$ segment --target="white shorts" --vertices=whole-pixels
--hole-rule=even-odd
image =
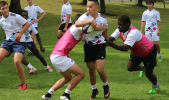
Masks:
[[[74,65],[75,62],[70,58],[69,58],[66,56],[56,55],[58,54],[55,55],[54,53],[53,56],[52,54],[50,58],[51,62],[55,68],[58,72],[64,72],[69,69],[72,65]]]
[[[147,36],[149,40],[150,39],[152,41],[160,41],[160,38],[157,34],[157,32],[145,32],[145,36]]]

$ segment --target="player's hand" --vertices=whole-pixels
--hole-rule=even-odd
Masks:
[[[91,22],[91,26],[95,27],[97,24],[95,20],[92,20]]]
[[[160,36],[160,31],[157,31],[157,35]]]
[[[36,22],[40,21],[40,19],[34,19],[34,22]]]
[[[105,40],[106,42],[106,46],[110,46],[111,42],[110,40]]]
[[[67,30],[66,26],[63,30],[63,32],[66,32]]]
[[[45,48],[41,46],[40,49],[42,52],[45,52]]]
[[[21,39],[21,35],[22,36],[20,33],[16,33],[18,34],[15,34],[16,39]]]

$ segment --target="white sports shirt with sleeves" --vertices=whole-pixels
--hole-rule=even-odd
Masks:
[[[123,34],[123,38],[127,40],[123,43],[126,44],[132,47],[135,43],[136,42],[140,41],[142,38],[142,33],[137,29],[134,29],[130,30],[129,34],[128,31]],[[117,40],[120,36],[120,32],[118,28],[111,34],[111,37],[113,37]],[[128,32],[128,36],[127,34]]]
[[[25,9],[28,13],[28,21],[35,19],[37,19],[37,16],[38,12],[43,13],[45,11],[43,10],[37,5],[33,4],[34,5],[30,6],[29,5],[24,8],[24,11]],[[35,25],[35,27],[38,27],[38,22],[36,22]]]
[[[93,31],[88,34],[84,34],[83,36],[83,39],[85,42],[93,45],[106,43],[105,38],[103,36],[101,31]],[[100,25],[104,26],[108,25],[107,22],[107,18],[102,15],[99,13],[98,12],[98,17],[94,20],[96,20],[97,25]],[[88,12],[85,13],[79,17],[78,21],[86,20],[93,19],[94,19],[93,17],[88,14]]]
[[[63,5],[61,11],[61,21],[62,25],[64,23],[66,23],[67,15],[68,14],[72,15],[70,14],[72,14],[72,8],[69,2],[68,2],[64,4]],[[70,18],[69,23],[73,23],[71,21],[71,16]]]
[[[38,32],[35,27],[33,23],[32,25],[30,22],[30,26],[26,32],[24,33],[26,42],[32,42],[33,40],[30,34],[32,31],[33,33],[31,34],[37,34]]]
[[[157,10],[153,8],[154,9],[150,11],[149,9],[148,11],[148,9],[143,12],[142,18],[142,22],[146,22],[145,28],[145,32],[157,32],[158,28],[157,22],[160,21],[161,21],[160,14],[161,13]]]
[[[5,19],[2,15],[2,18],[0,20],[0,25],[4,30],[6,38],[6,40],[9,40],[12,35],[15,31],[18,32],[20,32],[22,29],[22,25],[23,25],[28,21],[19,15],[11,12],[9,12],[9,16]],[[25,40],[25,35],[23,34],[20,40],[20,42],[24,42]]]

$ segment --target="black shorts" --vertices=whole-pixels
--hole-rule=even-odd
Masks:
[[[60,25],[59,30],[62,30],[62,33],[64,28],[65,28],[65,24],[67,23],[64,23]],[[69,29],[69,28],[72,24],[73,23],[69,23],[67,29]]]
[[[129,61],[130,60],[132,62],[139,63],[139,65],[142,61],[144,64],[144,65],[147,69],[151,69],[155,67],[153,66],[156,66],[156,61],[157,49],[155,45],[154,44],[154,48],[152,52],[146,57],[140,57],[136,56],[133,52],[131,52]]]
[[[36,47],[34,43],[35,42],[27,42],[27,48],[30,50],[35,47]]]
[[[97,60],[100,59],[102,60],[106,58],[106,44],[104,44],[90,45],[85,43],[84,48],[85,58],[85,62],[92,62]]]

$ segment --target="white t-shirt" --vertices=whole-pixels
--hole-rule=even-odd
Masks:
[[[142,38],[142,33],[137,29],[134,29],[130,30],[129,34],[128,31],[123,34],[123,38],[125,39],[127,40],[123,43],[132,47],[135,43],[136,42],[140,41]],[[110,35],[113,37],[117,40],[120,36],[120,32],[118,28]],[[128,37],[127,35],[128,32]],[[128,39],[126,39],[126,38],[127,38]]]
[[[88,34],[84,34],[83,36],[83,39],[81,40],[83,40],[87,43],[92,43],[94,45],[99,44],[106,43],[105,39],[102,35],[102,32],[100,31],[93,31]],[[98,12],[98,17],[94,20],[96,20],[97,25],[101,25],[104,26],[108,25],[107,22],[107,18],[102,15],[99,13]],[[94,19],[93,17],[88,14],[88,12],[85,13],[79,17],[78,21],[86,20],[93,19]]]
[[[61,11],[61,21],[62,25],[64,23],[66,23],[67,15],[68,14],[72,15],[70,14],[72,14],[72,8],[69,2],[65,3],[67,4],[63,4]],[[69,23],[73,23],[71,21],[71,16],[69,22]]]
[[[154,32],[158,30],[158,26],[157,23],[158,25],[157,21],[161,21],[160,14],[161,13],[157,10],[153,8],[154,9],[150,11],[149,9],[148,11],[148,9],[143,12],[142,18],[142,22],[146,22],[145,28],[145,32]]]
[[[9,16],[5,19],[2,15],[2,18],[0,20],[0,25],[4,30],[6,36],[6,40],[9,40],[11,36],[12,36],[15,31],[18,32],[20,32],[22,29],[22,25],[23,25],[28,21],[19,15],[11,12],[9,12]],[[20,40],[20,42],[24,42],[25,41],[25,37],[24,34],[23,34]]]
[[[31,34],[37,34],[38,32],[35,27],[33,23],[32,25],[30,22],[30,26],[26,32],[24,33],[26,42],[32,42],[33,40],[30,34],[32,31],[33,33]]]
[[[24,11],[25,9],[28,13],[28,21],[32,20],[37,19],[37,16],[38,12],[43,13],[45,11],[43,10],[38,6],[34,4],[31,6],[29,6],[29,5],[24,8]],[[38,27],[38,22],[36,22],[35,25],[35,27]]]

